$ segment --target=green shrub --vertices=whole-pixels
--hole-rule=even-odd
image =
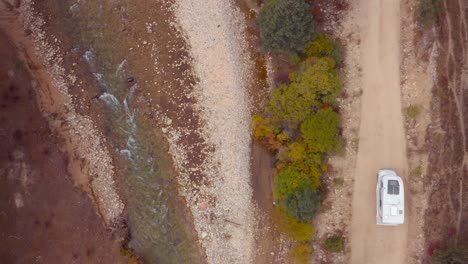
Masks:
[[[468,263],[468,246],[466,243],[462,243],[461,245],[455,246],[452,245],[446,249],[436,251],[432,258],[432,263],[435,264],[461,264]]]
[[[338,72],[335,67],[335,61],[331,58],[310,58],[300,65],[299,72],[290,75],[291,84],[288,85],[284,84],[273,90],[272,98],[267,109],[272,114],[272,121],[279,124],[285,124],[294,129],[324,103],[332,103],[340,92],[341,88],[341,82]]]
[[[252,122],[254,133],[255,138],[261,140],[265,138],[275,137],[279,130],[278,128],[274,127],[271,123],[270,119],[268,118],[263,117],[263,115],[259,114],[254,114],[252,120]]]
[[[344,61],[344,48],[341,42],[337,40],[334,43],[334,49],[330,55],[330,57],[334,59],[338,65],[342,65]]]
[[[290,127],[295,128],[312,113],[312,107],[314,106],[318,107],[318,102],[316,99],[315,94],[310,93],[306,94],[298,88],[296,84],[293,83],[289,85],[282,85],[273,90],[272,98],[269,104],[268,110],[272,113],[273,118],[275,122],[288,125]]]
[[[14,64],[14,68],[16,71],[20,71],[20,70],[24,69],[25,64],[24,63],[24,62],[18,59],[17,59]]]
[[[342,64],[343,60],[343,47],[341,43],[337,41],[334,41],[325,34],[320,34],[315,40],[311,42],[306,51],[306,54],[310,57],[330,57],[335,60],[338,65]]]
[[[274,211],[273,218],[274,220],[281,230],[292,239],[299,241],[304,242],[308,241],[314,237],[314,228],[312,224],[307,222],[301,222],[297,219],[288,215],[284,210],[278,208]]]
[[[314,175],[307,174],[303,172],[297,167],[292,165],[288,165],[278,173],[278,174],[275,178],[275,195],[280,201],[284,201],[285,197],[289,195],[294,195],[299,188],[307,187],[311,189],[317,189],[320,184],[320,170]]]
[[[406,108],[406,113],[408,117],[412,119],[416,119],[419,115],[420,113],[420,109],[419,105],[411,105]]]
[[[328,251],[333,252],[339,252],[343,251],[344,247],[344,238],[342,237],[343,236],[338,234],[329,237],[326,239],[325,244]]]
[[[321,153],[317,153],[310,151],[304,141],[299,142],[295,142],[289,145],[289,151],[287,155],[288,160],[293,164],[298,167],[304,172],[309,173],[311,172],[310,168],[313,167],[319,168],[323,170],[322,166],[324,158],[324,155]]]
[[[120,253],[121,255],[127,257],[128,259],[127,263],[130,264],[137,264],[141,263],[140,260],[140,259],[136,254],[134,250],[130,247],[129,246],[130,239],[131,238],[127,237],[121,242]]]
[[[289,150],[288,157],[291,162],[296,163],[301,163],[305,160],[307,152],[307,148],[306,144],[302,141],[300,142],[295,142],[289,145]]]
[[[260,34],[262,42],[262,49],[265,51],[271,51],[275,53],[280,53],[293,54],[302,52],[316,35],[314,22],[310,6],[303,0],[269,0],[262,8],[259,15],[259,20]]]
[[[317,191],[307,187],[304,187],[297,190],[294,194],[290,194],[286,196],[285,201],[285,206],[290,213],[296,218],[302,221],[312,220],[315,215],[320,207],[321,199],[320,193]]]
[[[294,245],[291,250],[291,256],[294,262],[300,264],[310,263],[311,256],[313,251],[311,247],[308,243],[299,243],[295,245]]]
[[[439,15],[442,11],[443,9],[443,5],[441,0],[419,0],[416,12],[420,20],[420,24],[422,28],[427,28],[431,26],[435,23],[436,23]]]
[[[316,57],[320,57],[329,56],[331,55],[335,48],[333,41],[327,36],[324,34],[319,34],[317,38],[313,41],[311,43],[308,47],[305,53],[309,56]]]
[[[411,170],[410,175],[412,178],[417,177],[418,177],[422,176],[423,170],[422,165],[417,165],[419,166],[415,167]]]
[[[336,63],[334,59],[329,57],[317,58],[313,57],[304,61],[301,65],[299,71],[290,75],[290,80],[298,85],[296,88],[300,91],[301,95],[311,97],[317,100],[317,104],[328,104],[333,102],[336,98],[341,90],[342,84],[339,73],[336,69]]]
[[[333,181],[334,185],[340,187],[344,185],[344,178],[340,177],[336,177],[338,178],[334,178]]]
[[[328,152],[334,150],[338,146],[340,139],[338,134],[338,130],[340,125],[340,116],[329,108],[321,109],[311,116],[302,124],[300,129],[303,137],[309,149],[315,152]]]
[[[275,126],[272,122],[270,118],[266,118],[260,114],[255,114],[252,119],[253,132],[255,137],[256,138],[266,144],[267,147],[272,150],[276,150],[278,149],[289,140],[289,135],[286,133],[281,131],[279,127]]]

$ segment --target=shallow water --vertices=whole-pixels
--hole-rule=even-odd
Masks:
[[[119,179],[122,195],[127,207],[126,214],[131,234],[130,246],[142,257],[145,263],[199,263],[201,258],[196,245],[196,239],[188,212],[177,192],[177,185],[171,166],[170,158],[161,139],[153,134],[153,128],[144,127],[140,113],[133,107],[134,93],[138,88],[137,79],[130,83],[126,80],[130,75],[125,56],[125,48],[121,42],[115,40],[114,32],[120,24],[110,8],[100,1],[85,1],[78,5],[68,1],[57,1],[53,3],[59,7],[61,19],[57,17],[62,28],[68,28],[67,36],[74,43],[75,49],[87,66],[99,88],[100,94],[95,102],[100,105],[100,109],[105,118],[104,122],[107,128],[106,138],[114,148],[111,152],[115,154],[115,165]]]

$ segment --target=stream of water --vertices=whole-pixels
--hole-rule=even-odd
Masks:
[[[201,259],[196,243],[196,238],[184,204],[178,194],[176,181],[171,167],[170,156],[165,151],[161,139],[154,136],[154,128],[144,126],[140,114],[133,104],[134,94],[138,89],[137,79],[128,81],[131,72],[128,68],[124,50],[112,37],[117,25],[109,22],[115,19],[109,9],[103,8],[99,1],[85,1],[78,6],[70,1],[61,1],[55,0],[55,4],[59,6],[60,12],[57,24],[62,23],[66,27],[74,28],[66,35],[75,45],[75,50],[86,64],[99,87],[99,100],[93,102],[99,104],[108,130],[107,139],[114,148],[111,152],[115,154],[114,161],[121,188],[122,195],[126,205],[126,215],[131,235],[130,245],[143,259],[145,263],[198,263]]]

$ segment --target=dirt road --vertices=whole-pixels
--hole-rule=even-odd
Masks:
[[[407,240],[407,224],[396,227],[384,227],[375,225],[376,204],[375,197],[377,175],[377,170],[381,168],[391,168],[406,179],[407,169],[406,146],[401,105],[399,63],[400,65],[400,2],[396,0],[360,0],[361,31],[362,55],[361,55],[363,86],[359,150],[357,156],[353,197],[353,205],[351,233],[351,263],[405,263]]]

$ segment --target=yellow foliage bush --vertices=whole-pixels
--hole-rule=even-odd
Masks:
[[[295,263],[302,264],[309,263],[313,252],[313,250],[309,244],[305,243],[300,243],[295,245],[294,245],[290,252],[292,259]]]
[[[306,156],[306,145],[302,142],[295,142],[289,145],[289,150],[288,157],[292,163],[299,163],[303,162]]]
[[[303,171],[300,166],[295,166],[295,164],[290,164],[281,169],[277,168],[278,174],[275,178],[275,197],[281,201],[288,195],[292,195],[299,189],[303,187],[307,187],[315,191],[320,185],[320,180],[321,172],[319,168],[315,167],[309,167],[307,171]]]
[[[281,230],[292,239],[302,242],[306,242],[313,238],[315,234],[315,231],[312,223],[306,222],[301,222],[297,219],[288,215],[288,213],[282,209],[277,207],[274,212],[274,216],[273,218]]]
[[[260,114],[254,114],[253,117],[252,121],[254,133],[254,135],[257,139],[262,140],[266,138],[274,137],[276,132],[274,127],[271,124],[271,123],[270,119],[266,118],[265,118]]]
[[[313,40],[307,49],[305,53],[309,56],[317,57],[330,56],[334,50],[335,46],[333,42],[330,38],[323,34],[320,34],[314,41]]]
[[[276,126],[272,123],[271,119],[260,114],[255,114],[252,119],[253,129],[254,136],[259,140],[265,142],[268,148],[273,150],[277,150],[288,141],[290,137],[287,133],[282,131]]]

